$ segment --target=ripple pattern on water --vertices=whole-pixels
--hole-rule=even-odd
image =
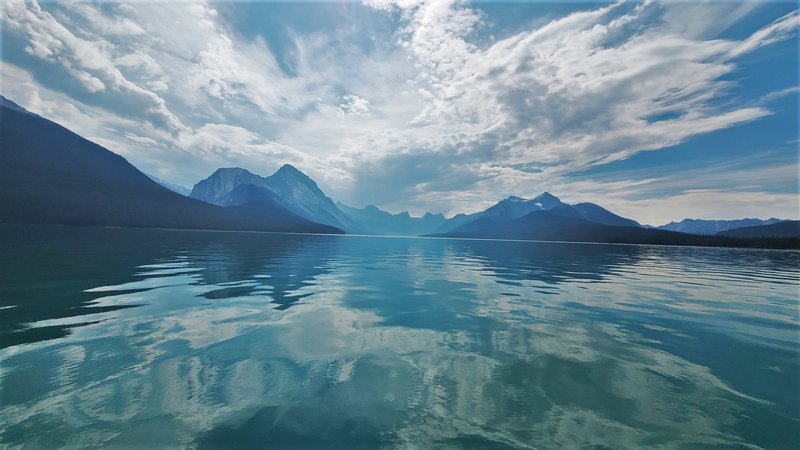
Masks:
[[[800,301],[800,253],[775,251],[360,237],[74,229],[54,228],[33,237],[25,231],[0,258],[16,263],[0,279],[0,444],[38,447],[177,446],[221,447],[227,443],[317,447],[534,448],[605,446],[613,448],[743,446],[790,449],[800,443]],[[6,237],[20,231],[7,226]]]

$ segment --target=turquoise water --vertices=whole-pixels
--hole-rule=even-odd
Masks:
[[[800,331],[799,319],[800,253],[751,250],[363,237],[0,226],[0,445],[40,447],[143,447],[400,448],[727,447],[797,448],[800,441]]]

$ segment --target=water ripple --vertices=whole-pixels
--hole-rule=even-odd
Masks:
[[[39,248],[52,249],[50,254],[18,257],[16,277],[2,279],[0,383],[0,445],[42,447],[219,446],[229,442],[311,446],[544,448],[602,446],[617,448],[743,446],[790,448],[797,444],[800,416],[799,309],[800,253],[775,251],[357,237],[162,232],[137,230],[80,230],[50,232],[40,237]],[[42,257],[49,258],[47,277],[39,270]]]

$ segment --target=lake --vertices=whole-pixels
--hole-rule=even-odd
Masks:
[[[800,252],[731,249],[374,237],[9,226],[0,227],[0,446],[63,447],[154,447],[393,448],[733,447],[800,448]]]

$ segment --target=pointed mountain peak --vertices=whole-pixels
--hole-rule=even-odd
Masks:
[[[318,189],[316,182],[303,172],[290,164],[283,164],[274,174],[269,177],[274,180],[296,180],[304,184],[310,188]]]
[[[341,210],[337,207],[333,200],[326,196],[314,180],[290,164],[284,164],[273,174],[263,180],[263,185],[277,195],[288,209],[297,214],[315,222],[333,226],[342,229],[353,229],[350,218]]]
[[[527,201],[525,199],[520,197],[511,195],[512,196],[508,196],[504,201],[509,202],[514,202],[512,203],[521,202]]]
[[[546,191],[534,198],[537,200],[556,200],[560,201],[557,197]]]
[[[230,167],[228,168],[219,168],[208,177],[195,184],[189,196],[213,204],[219,204],[225,197],[229,193],[240,184],[260,184],[263,178],[244,169],[236,167]]]
[[[252,173],[245,169],[237,167],[230,167],[226,168],[219,168],[210,176],[228,176],[232,175],[251,174],[252,176]]]
[[[560,199],[553,195],[548,192],[544,192],[533,199],[531,201],[538,206],[544,209],[550,209],[564,204]]]
[[[261,179],[261,177],[245,169],[237,167],[230,167],[226,168],[219,168],[207,178],[199,183],[207,182],[218,183],[233,183],[234,185],[228,187],[231,189],[237,185],[246,182],[256,182]]]
[[[274,175],[278,175],[287,176],[289,175],[294,176],[300,176],[308,178],[304,173],[292,165],[287,163],[283,165],[276,171]]]

